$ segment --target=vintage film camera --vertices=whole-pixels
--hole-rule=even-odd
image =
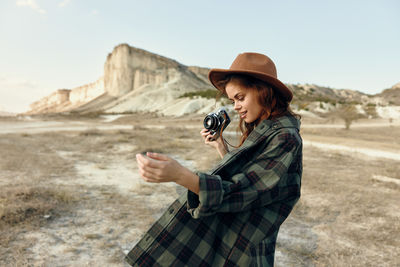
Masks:
[[[216,140],[224,130],[230,122],[231,121],[229,117],[227,112],[223,109],[219,109],[216,113],[209,113],[205,118],[203,122],[204,127],[213,135],[213,140]]]

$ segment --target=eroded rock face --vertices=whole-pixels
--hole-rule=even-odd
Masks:
[[[202,80],[206,83],[209,83],[208,78],[208,74],[210,70],[209,68],[205,68],[196,66],[189,66],[188,69],[194,73],[198,78]]]
[[[72,90],[66,89],[60,89],[53,93],[35,102],[30,105],[31,110],[27,113],[31,114],[46,113],[51,113],[67,111],[73,110],[73,109],[89,102],[101,95],[104,94],[104,81],[102,76],[95,82],[74,88]]]
[[[94,99],[99,96],[105,92],[104,87],[104,81],[103,77],[101,77],[95,82],[91,83],[72,89],[69,95],[69,100],[72,105],[78,105],[81,103],[86,103]]]
[[[104,81],[105,91],[112,96],[121,96],[146,84],[158,86],[175,78],[177,74],[176,70],[184,66],[175,61],[149,52],[123,44],[114,48],[113,52],[108,55],[107,60],[104,66]]]
[[[38,101],[35,102],[30,105],[31,111],[31,113],[43,113],[56,108],[56,107],[64,104],[65,103],[69,102],[69,97],[71,90],[67,89],[60,89],[48,96],[43,98]]]
[[[166,108],[170,109],[171,105],[175,105],[175,100],[185,93],[212,88],[207,78],[208,69],[197,67],[188,67],[179,63],[174,60],[140,49],[132,47],[126,44],[122,44],[115,47],[112,52],[107,57],[104,67],[104,76],[95,82],[81,86],[68,91],[68,95],[65,91],[61,102],[61,90],[32,104],[30,113],[62,112],[66,111],[89,112],[121,112],[144,111],[154,111],[162,113],[162,110]]]

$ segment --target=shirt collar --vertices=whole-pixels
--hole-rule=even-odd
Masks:
[[[285,115],[277,118],[271,119],[267,119],[260,122],[253,131],[254,131],[260,135],[262,135],[268,130],[271,128],[275,130],[282,128],[296,128],[298,131],[300,128],[300,120],[291,115]]]

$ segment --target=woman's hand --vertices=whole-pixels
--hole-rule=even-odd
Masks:
[[[216,140],[214,140],[214,136],[208,130],[204,128],[200,132],[201,135],[204,140],[205,144],[213,147],[217,149],[219,145],[220,146],[223,145],[221,136]]]
[[[225,145],[221,135],[215,140],[214,141],[214,137],[208,130],[204,128],[200,132],[205,144],[210,146],[216,148],[221,157],[221,158],[228,152]]]
[[[139,168],[139,172],[145,181],[150,182],[156,183],[167,182],[175,182],[177,178],[180,174],[181,168],[185,168],[175,160],[162,154],[154,153],[147,152],[147,157],[141,154],[137,154],[136,157]]]
[[[139,172],[141,176],[145,181],[155,183],[174,182],[183,186],[187,188],[193,192],[198,194],[199,188],[199,177],[188,169],[183,166],[173,159],[163,154],[147,152],[147,157],[141,154],[137,154],[136,157],[139,169]]]

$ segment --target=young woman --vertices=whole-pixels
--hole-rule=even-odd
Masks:
[[[287,217],[300,196],[300,190],[302,170],[302,142],[299,132],[300,121],[291,111],[289,105],[293,94],[277,77],[275,66],[271,59],[264,55],[255,53],[243,53],[238,55],[229,69],[212,69],[209,74],[210,82],[231,100],[240,117],[239,127],[242,133],[239,148],[227,152],[222,136],[214,141],[209,133],[203,128],[201,134],[206,144],[215,147],[223,159],[216,168],[207,173],[198,172],[194,173],[167,156],[155,153],[147,153],[147,157],[140,154],[136,155],[140,174],[146,182],[174,182],[187,188],[188,192],[176,200],[127,255],[126,260],[133,266],[273,266],[275,247],[279,227]]]

